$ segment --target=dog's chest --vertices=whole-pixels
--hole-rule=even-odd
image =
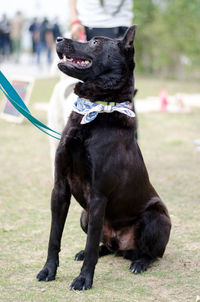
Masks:
[[[90,160],[89,156],[83,145],[79,145],[77,143],[70,147],[70,153],[71,153],[68,169],[67,177],[70,188],[72,194],[80,204],[83,208],[87,208],[87,203],[90,197],[90,186],[91,180],[90,182],[91,177]]]
[[[117,191],[125,190],[126,194],[131,196],[135,193],[135,189],[131,181],[133,178],[133,168],[135,155],[134,138],[134,132],[119,128],[109,124],[103,123],[103,117],[101,120],[92,121],[91,125],[83,126],[69,127],[66,132],[65,149],[67,152],[65,157],[67,160],[67,177],[70,188],[73,195],[83,208],[87,208],[87,204],[90,199],[91,192],[93,189],[98,191],[104,196],[108,196],[112,193],[114,200],[119,199],[119,192]]]

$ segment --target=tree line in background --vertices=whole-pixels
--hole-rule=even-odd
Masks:
[[[137,32],[135,45],[136,49],[136,57],[137,71],[150,74],[154,73],[166,76],[177,77],[187,77],[188,75],[193,78],[200,78],[200,0],[194,0],[190,1],[186,0],[134,0],[134,23],[138,24],[138,28]]]

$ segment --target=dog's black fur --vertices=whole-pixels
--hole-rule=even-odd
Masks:
[[[98,257],[112,253],[123,256],[131,261],[130,270],[135,273],[144,272],[155,259],[163,256],[170,234],[171,224],[167,209],[150,183],[147,171],[139,148],[135,138],[136,124],[135,118],[130,117],[118,112],[99,114],[95,120],[87,124],[79,124],[83,116],[72,111],[69,121],[64,130],[56,153],[55,170],[55,181],[51,201],[52,221],[47,260],[45,265],[38,275],[36,279],[49,281],[55,279],[58,264],[61,238],[70,203],[70,198],[72,194],[84,209],[81,218],[81,227],[87,234],[87,240],[85,250],[80,252],[75,256],[75,260],[84,260],[80,275],[72,282],[71,289],[78,290],[88,289],[92,287],[94,272]],[[134,89],[133,71],[134,67],[134,39],[136,26],[131,26],[122,40],[115,40],[102,37],[97,37],[85,43],[81,43],[67,39],[57,38],[57,51],[60,58],[64,55],[68,58],[57,65],[64,73],[82,80],[76,86],[75,90],[76,94],[92,101],[96,100],[122,102],[126,100],[131,101]],[[82,60],[87,60],[87,67],[77,63]],[[101,241],[103,245],[99,246]]]

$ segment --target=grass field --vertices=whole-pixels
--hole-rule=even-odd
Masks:
[[[74,292],[69,290],[70,283],[79,273],[81,263],[72,261],[75,253],[84,247],[86,238],[79,226],[80,207],[73,199],[62,239],[62,250],[60,254],[60,266],[57,273],[57,279],[51,283],[37,282],[35,277],[45,262],[48,241],[50,221],[49,199],[52,187],[52,178],[49,154],[48,137],[25,121],[19,125],[0,120],[0,290],[0,301],[5,302],[23,301],[40,302],[84,301],[107,302],[144,302],[148,301],[169,302],[195,302],[197,297],[200,293],[200,154],[192,144],[192,140],[200,137],[200,110],[194,107],[191,112],[186,114],[151,113],[139,115],[139,141],[150,176],[151,181],[168,207],[171,217],[173,226],[170,240],[163,259],[159,260],[146,272],[140,275],[134,275],[128,270],[129,261],[111,256],[104,257],[99,260],[96,269],[93,289],[86,292]],[[196,92],[200,93],[200,88],[197,83],[184,83],[151,79],[151,80],[139,78],[136,83],[140,90],[140,97],[147,95],[148,90],[150,95],[156,95],[163,86],[171,91]],[[40,111],[34,111],[34,102],[47,102],[56,80],[44,80],[36,82],[29,107],[37,117],[45,123],[47,113]]]

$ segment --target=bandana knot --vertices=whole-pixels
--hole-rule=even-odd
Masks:
[[[81,121],[81,124],[85,124],[90,122],[94,120],[100,112],[101,113],[111,113],[115,111],[125,114],[130,117],[135,117],[135,113],[131,110],[129,108],[129,104],[128,100],[127,102],[120,103],[116,105],[107,105],[90,102],[89,100],[83,99],[79,97],[78,97],[76,101],[73,106],[73,111],[74,111],[82,115],[83,115],[83,117]]]

